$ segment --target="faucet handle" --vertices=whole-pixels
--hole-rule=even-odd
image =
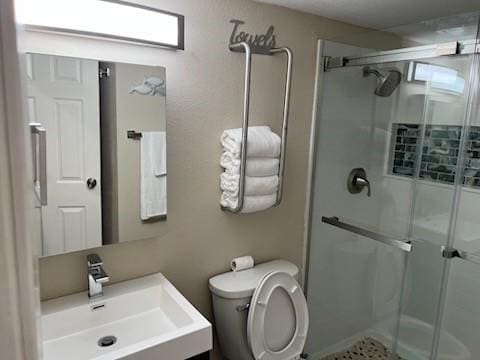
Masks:
[[[98,254],[89,254],[87,257],[88,268],[89,267],[99,266],[103,265],[103,261]]]

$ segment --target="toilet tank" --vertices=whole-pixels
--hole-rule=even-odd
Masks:
[[[247,304],[249,304],[254,291],[262,278],[267,274],[273,271],[283,271],[291,275],[292,277],[297,278],[299,272],[297,266],[285,260],[276,260],[259,264],[250,269],[236,272],[229,272],[212,277],[209,281],[209,288],[212,294],[212,299],[215,321],[215,326],[221,350],[223,356],[229,360],[253,360],[247,338],[247,325],[248,309]]]

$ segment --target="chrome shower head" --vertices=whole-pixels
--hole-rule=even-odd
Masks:
[[[389,70],[386,74],[382,75],[378,70],[372,69],[367,66],[363,68],[363,76],[366,77],[370,76],[372,74],[378,78],[380,82],[375,90],[375,95],[382,97],[389,97],[398,86],[402,79],[402,75],[400,71],[394,70]]]

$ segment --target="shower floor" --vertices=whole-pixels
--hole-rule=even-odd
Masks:
[[[350,347],[340,352],[328,355],[319,360],[405,360],[397,355],[393,354],[380,342],[372,338],[368,337],[360,340]]]

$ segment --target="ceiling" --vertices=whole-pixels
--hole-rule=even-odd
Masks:
[[[370,28],[381,29],[385,29],[396,26],[415,23],[422,20],[431,19],[463,13],[476,11],[480,10],[480,0],[255,0],[259,2],[282,6],[302,11],[353,24]]]

